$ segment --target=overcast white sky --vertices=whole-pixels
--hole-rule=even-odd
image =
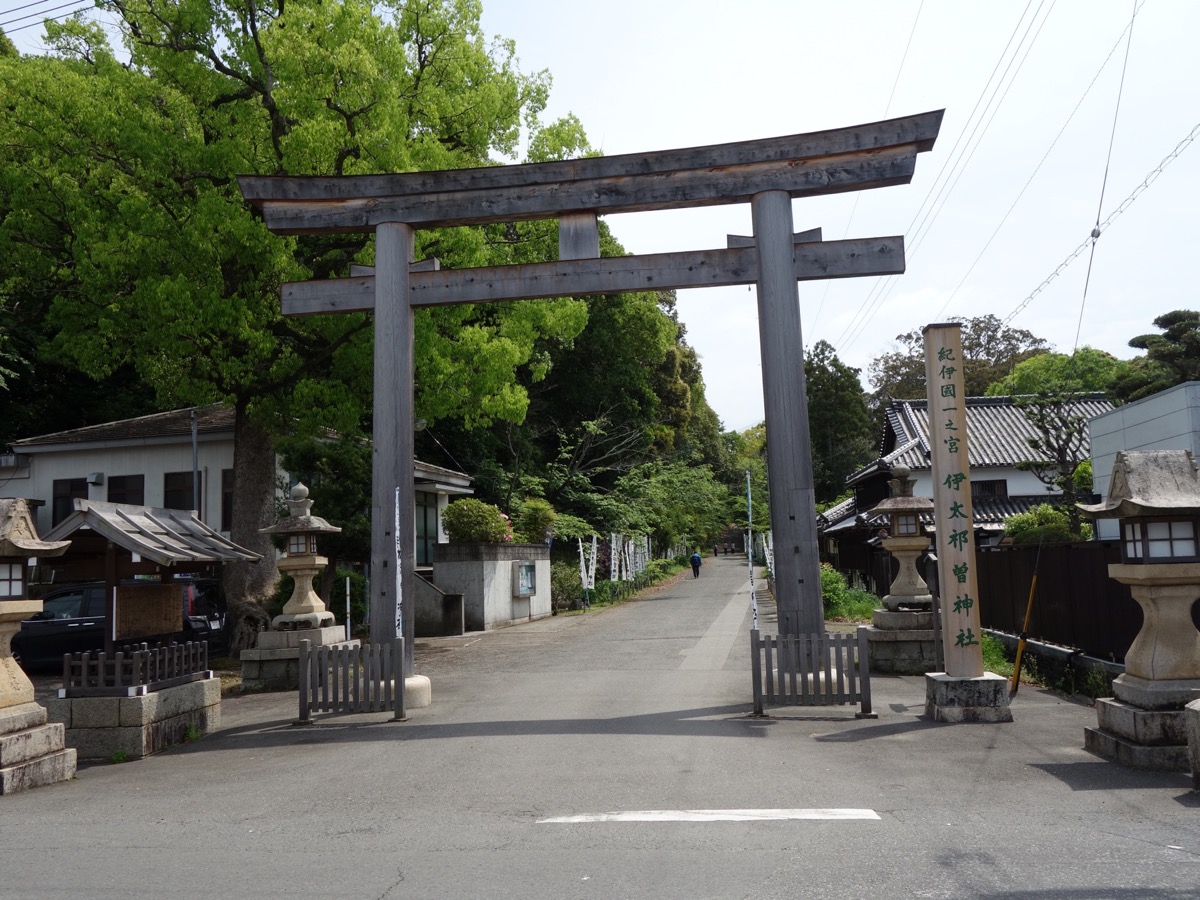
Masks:
[[[1007,317],[1085,241],[1097,218],[1134,0],[992,0],[877,0],[608,0],[599,4],[565,0],[484,0],[484,32],[515,40],[523,71],[549,70],[554,80],[547,120],[572,112],[581,119],[595,147],[612,155],[778,136],[852,125],[943,108],[947,111],[936,147],[920,156],[912,185],[794,202],[796,230],[821,226],[827,239],[905,234],[909,269],[904,276],[800,284],[805,345],[824,339],[865,375],[869,360],[891,348],[895,335],[954,315]],[[1200,198],[1200,147],[1189,145],[1104,233],[1097,244],[1085,309],[1086,250],[1012,320],[1070,353],[1083,308],[1080,342],[1129,358],[1129,337],[1153,330],[1152,318],[1171,309],[1200,307],[1190,265],[1196,253],[1192,225]],[[1108,218],[1200,123],[1200,4],[1191,0],[1145,0],[1137,7],[1100,220]],[[763,419],[755,296],[746,287],[681,291],[678,311],[702,360],[709,401],[728,429],[745,429]],[[749,205],[607,217],[615,236],[633,253],[724,247],[727,233],[751,234]],[[22,51],[37,51],[41,28],[12,35]]]
[[[967,3],[950,0],[890,0],[886,2],[609,0],[601,4],[531,0],[485,0],[484,31],[515,39],[523,70],[549,69],[555,81],[547,119],[573,111],[583,123],[595,147],[612,154],[702,145],[842,127],[941,108],[947,111],[934,151],[920,155],[912,185],[793,202],[796,230],[821,226],[826,239],[904,234],[908,243],[908,272],[896,278],[801,283],[800,296],[805,345],[827,339],[846,362],[861,368],[890,348],[895,335],[950,316],[1008,315],[1087,239],[1097,217],[1133,2],[1102,0]],[[1152,319],[1164,311],[1200,306],[1191,265],[1196,252],[1192,228],[1200,198],[1200,147],[1188,146],[1098,240],[1079,341],[1128,359],[1130,336],[1153,331]],[[1200,4],[1186,0],[1144,0],[1134,22],[1101,218],[1107,218],[1200,122]],[[745,287],[681,291],[678,311],[701,358],[710,402],[727,428],[744,429],[763,416],[755,298]],[[633,253],[722,247],[727,233],[751,234],[749,205],[607,217],[616,237]],[[1086,250],[1012,321],[1069,352],[1075,344],[1088,259]],[[986,116],[993,72],[997,80],[1008,70]]]

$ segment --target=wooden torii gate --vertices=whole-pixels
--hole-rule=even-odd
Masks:
[[[824,631],[797,281],[903,273],[903,237],[821,242],[819,231],[793,235],[791,199],[909,183],[919,152],[930,150],[940,129],[943,110],[854,127],[760,140],[641,154],[447,171],[355,176],[240,176],[243,197],[260,210],[268,229],[281,234],[375,232],[377,261],[373,274],[354,273],[348,278],[285,284],[281,291],[284,316],[373,310],[375,323],[373,437],[371,641],[383,643],[414,634],[415,612],[411,598],[415,579],[413,497],[413,307],[757,283],[776,587],[780,634],[814,634]],[[729,248],[600,259],[596,215],[747,202],[752,206],[753,238],[729,238]],[[434,261],[414,262],[414,229],[550,218],[560,220],[560,260],[546,263],[439,271]],[[412,674],[412,640],[407,640],[405,674]]]

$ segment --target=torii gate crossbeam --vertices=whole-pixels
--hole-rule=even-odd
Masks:
[[[931,149],[944,113],[938,111],[854,127],[771,139],[652,153],[450,171],[338,177],[241,176],[243,196],[259,209],[269,229],[284,234],[374,231],[377,240],[374,275],[282,286],[283,313],[294,315],[373,309],[375,318],[374,428],[373,437],[371,640],[383,642],[414,633],[414,603],[399,601],[412,593],[415,575],[413,501],[413,307],[429,305],[749,283],[757,284],[776,585],[780,633],[819,633],[823,626],[797,280],[902,273],[903,241],[897,237],[824,243],[793,235],[791,199],[907,183],[913,175],[917,153]],[[750,202],[754,226],[753,247],[733,238],[728,249],[599,260],[596,214]],[[560,261],[545,264],[447,271],[412,263],[415,229],[546,218],[560,219]],[[406,646],[405,674],[412,674],[412,640]]]

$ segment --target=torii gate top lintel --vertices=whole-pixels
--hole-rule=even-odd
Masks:
[[[340,176],[238,176],[244,198],[261,211],[269,230],[287,234],[372,231],[379,224],[399,221],[419,229],[554,217],[571,212],[617,213],[748,202],[755,193],[780,189],[795,198],[907,183],[913,175],[916,155],[933,147],[945,111],[937,111],[851,127],[789,136],[673,150],[562,161],[429,172]]]

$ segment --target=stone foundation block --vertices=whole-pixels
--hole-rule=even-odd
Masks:
[[[70,716],[69,721],[64,723],[69,728],[113,728],[120,725],[120,703],[123,698],[115,697],[98,697],[94,698],[85,698],[90,702],[84,703],[69,703]]]
[[[1182,710],[1150,710],[1142,709],[1112,698],[1103,698],[1096,701],[1097,718],[1099,729],[1137,744],[1146,746],[1163,745],[1182,745],[1186,743],[1184,715]]]
[[[1200,699],[1187,704],[1184,713],[1186,734],[1189,760],[1194,789],[1200,792]]]
[[[75,749],[63,749],[45,756],[9,767],[0,768],[0,795],[10,794],[36,787],[67,781],[75,777],[77,766],[77,755]]]
[[[1165,745],[1145,746],[1097,728],[1085,727],[1085,750],[1110,761],[1141,770],[1185,772],[1189,769],[1187,745]]]
[[[60,751],[64,748],[64,726],[60,723],[52,723],[0,736],[0,768],[6,768]]]
[[[290,649],[298,651],[301,640],[309,640],[313,646],[325,646],[345,642],[345,628],[341,626],[326,626],[328,627],[300,629],[285,631],[263,631],[258,634],[255,650],[271,650]],[[357,645],[361,642],[356,640],[353,644]]]
[[[0,735],[35,727],[46,724],[48,720],[47,710],[42,706],[33,702],[22,704],[0,709]]]
[[[889,630],[909,630],[932,631],[934,624],[932,611],[924,610],[899,610],[877,609],[873,611],[872,620],[874,626],[880,629]]]
[[[997,723],[1013,721],[1007,678],[988,672],[977,678],[959,678],[938,672],[926,674],[926,715],[935,721],[950,723]]]

